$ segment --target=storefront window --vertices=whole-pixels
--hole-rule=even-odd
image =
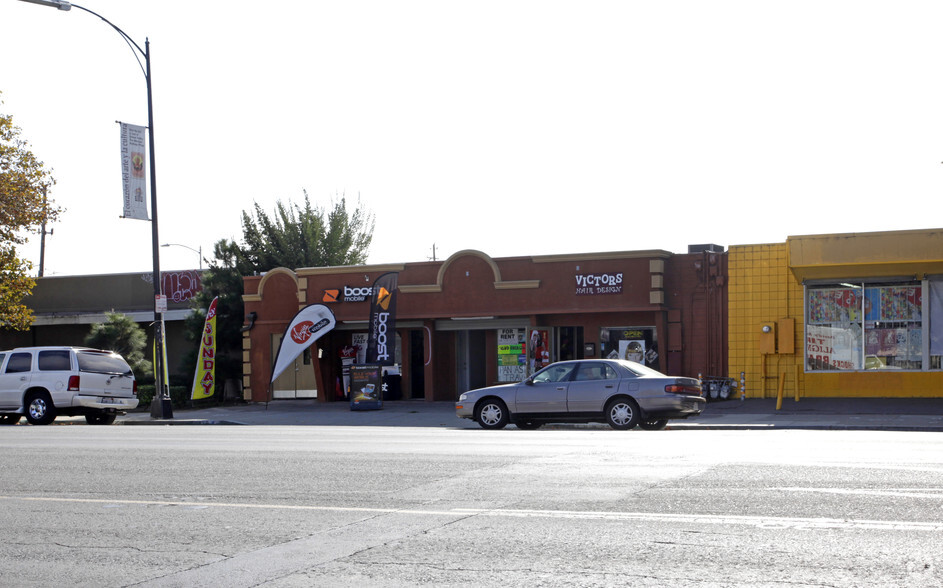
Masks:
[[[605,327],[600,330],[600,338],[601,352],[600,357],[614,359],[626,359],[656,369],[658,356],[656,333],[656,329],[652,327]]]
[[[928,302],[929,314],[929,348],[930,370],[936,370],[943,369],[943,279],[936,279],[928,282],[929,298]]]
[[[498,354],[498,382],[522,382],[526,377],[527,358],[526,329],[522,328],[504,328],[497,331]]]
[[[920,370],[923,366],[923,338],[922,287],[919,283],[896,284],[855,284],[843,283],[833,286],[810,287],[807,291],[806,364],[809,371],[884,370]]]

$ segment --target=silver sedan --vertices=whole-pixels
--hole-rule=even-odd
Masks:
[[[501,429],[511,422],[521,429],[533,429],[549,422],[606,422],[614,429],[627,430],[639,425],[646,430],[664,429],[670,419],[686,418],[700,414],[706,404],[698,379],[668,376],[637,363],[623,360],[594,359],[553,363],[522,382],[484,388],[463,393],[456,404],[456,416],[474,420],[486,429]]]

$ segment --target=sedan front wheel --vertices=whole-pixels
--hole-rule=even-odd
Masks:
[[[618,398],[609,402],[606,407],[606,419],[611,428],[618,430],[628,430],[636,426],[639,420],[639,409],[635,401],[630,398]]]
[[[509,423],[509,417],[507,407],[501,400],[495,399],[486,399],[479,404],[476,409],[476,419],[480,426],[485,429],[502,429]]]

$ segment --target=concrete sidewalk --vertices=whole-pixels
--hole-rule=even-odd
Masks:
[[[848,430],[943,431],[943,399],[902,398],[854,398],[848,399],[804,398],[797,402],[790,398],[784,400],[781,410],[776,410],[776,399],[759,399],[711,401],[701,415],[685,420],[672,420],[667,428],[675,430],[713,429],[718,430],[770,430],[793,429]],[[382,410],[352,411],[348,402],[321,403],[312,400],[277,400],[267,404],[257,403],[197,409],[174,409],[174,418],[166,420],[152,419],[148,412],[137,412],[119,417],[116,424],[135,425],[199,425],[220,424],[245,425],[348,426],[380,426],[478,428],[477,423],[456,417],[453,402],[395,401],[384,402]],[[553,428],[607,427],[603,425],[558,425]],[[59,422],[85,422],[82,417],[56,419]]]

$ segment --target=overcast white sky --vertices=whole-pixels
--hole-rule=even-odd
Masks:
[[[788,235],[943,227],[943,3],[936,1],[580,1],[360,1],[202,2],[190,0],[83,0],[78,3],[108,18],[141,45],[151,39],[160,240],[209,251],[219,238],[241,238],[240,213],[257,201],[270,212],[277,200],[301,200],[303,188],[322,207],[341,193],[376,213],[371,263],[419,261],[472,248],[496,257],[553,253],[656,249],[684,252],[691,243],[741,244],[782,242]],[[0,0],[0,112],[9,113],[59,182],[50,196],[67,210],[47,239],[45,275],[151,271],[151,224],[121,218],[118,120],[146,125],[145,77],[122,38],[98,18],[76,9],[67,12],[14,0]],[[162,270],[196,268],[198,255],[179,246],[160,249]],[[39,236],[24,251],[38,265]]]

